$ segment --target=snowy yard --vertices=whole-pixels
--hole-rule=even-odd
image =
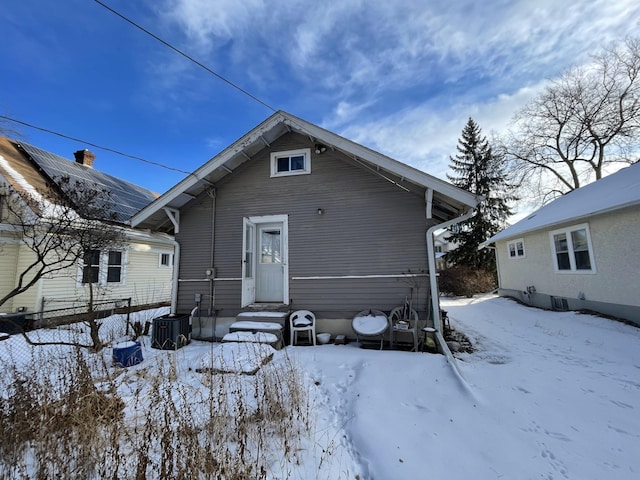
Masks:
[[[522,306],[508,299],[484,297],[473,299],[444,300],[442,305],[449,313],[453,326],[469,335],[477,350],[474,354],[460,355],[458,363],[466,381],[458,381],[442,355],[383,352],[333,346],[295,349],[303,366],[319,380],[329,399],[327,407],[344,427],[348,440],[345,445],[366,478],[387,479],[437,478],[460,479],[640,479],[640,379],[640,329],[602,318],[568,312],[548,312]]]
[[[467,334],[477,351],[457,356],[463,378],[458,377],[443,355],[361,349],[356,344],[289,347],[275,353],[272,362],[263,368],[277,368],[290,360],[300,369],[309,393],[315,421],[309,438],[300,443],[296,463],[275,458],[268,472],[268,478],[453,479],[640,479],[640,416],[635,409],[640,407],[640,329],[598,317],[566,312],[548,312],[525,307],[509,300],[490,296],[471,299],[448,299],[441,302],[455,328]],[[221,346],[196,341],[174,353],[151,349],[146,338],[143,363],[126,369],[122,392],[137,389],[132,383],[147,381],[158,362],[166,359],[176,366],[176,381],[200,389],[202,374],[194,371]],[[7,361],[7,351],[19,352],[21,339],[16,337],[0,343],[0,350]],[[109,360],[112,349],[107,348],[103,354]]]

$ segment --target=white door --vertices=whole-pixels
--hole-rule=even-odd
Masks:
[[[275,223],[273,224],[262,224],[258,225],[257,247],[256,280],[256,293],[255,298],[256,302],[277,302],[282,303],[284,286],[283,281],[282,234],[282,223]]]
[[[242,277],[242,297],[241,302],[243,307],[255,302],[255,252],[256,234],[255,236],[256,225],[247,218],[243,218],[243,228],[244,232],[243,239]]]
[[[242,298],[242,307],[255,303],[279,303],[288,304],[288,247],[287,234],[288,220],[286,215],[251,217],[244,219],[243,253]]]

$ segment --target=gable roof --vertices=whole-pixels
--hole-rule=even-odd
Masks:
[[[60,180],[64,178],[105,188],[110,193],[108,209],[109,217],[121,223],[126,223],[132,215],[157,198],[156,194],[148,190],[90,167],[51,153],[26,143],[10,140],[4,137],[0,137],[0,168],[0,172],[8,181],[12,181],[13,187],[20,193],[24,193],[30,190],[41,194],[49,193],[48,185],[60,185]]]
[[[306,136],[313,142],[321,143],[331,149],[341,152],[350,158],[381,175],[390,174],[399,177],[400,182],[409,182],[427,188],[433,189],[433,207],[434,217],[446,220],[453,218],[476,206],[478,202],[474,195],[437,178],[308,122],[283,111],[278,111],[252,130],[215,156],[131,218],[131,226],[141,226],[149,228],[158,228],[162,225],[169,225],[164,208],[178,210],[206,189],[214,185],[219,181],[283,135],[293,132]],[[397,183],[392,179],[384,177],[388,180]]]
[[[640,204],[640,163],[636,163],[604,178],[568,193],[541,208],[522,220],[486,240],[482,245],[520,236],[526,233],[544,228],[548,229],[554,226],[567,222],[583,220],[588,217],[605,213]]]

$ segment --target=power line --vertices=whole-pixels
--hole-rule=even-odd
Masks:
[[[73,137],[38,126],[19,120],[6,116],[0,114],[0,119],[8,120],[8,121],[16,123],[38,130],[64,138],[97,148],[106,151],[125,157],[136,160],[162,168],[185,174],[192,174],[190,172],[171,167],[136,156],[130,155],[111,148],[101,146],[91,142]]]
[[[211,69],[202,63],[176,47],[156,35],[123,15],[110,7],[99,0],[93,0],[98,4],[119,17],[123,20],[142,31],[153,38],[197,65],[216,77],[270,110],[276,112],[277,110],[249,92]]]

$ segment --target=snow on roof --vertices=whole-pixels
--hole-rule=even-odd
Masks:
[[[636,163],[597,181],[566,194],[541,208],[524,219],[509,227],[485,241],[483,246],[499,240],[516,237],[528,232],[552,226],[569,221],[581,219],[634,205],[640,205],[640,163]]]
[[[17,171],[12,167],[10,163],[4,157],[0,155],[0,167],[11,177],[14,182],[20,186],[23,190],[31,195],[38,200],[42,200],[40,193]]]

